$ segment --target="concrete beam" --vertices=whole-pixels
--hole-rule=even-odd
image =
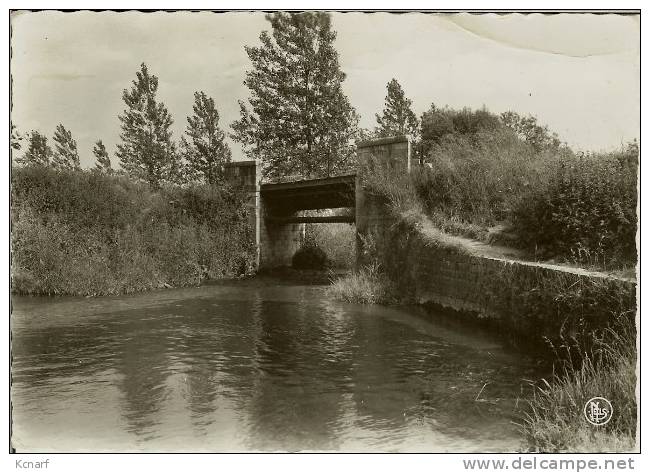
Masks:
[[[265,220],[275,223],[284,224],[307,223],[355,223],[355,215],[346,215],[322,216],[307,216],[299,217],[301,216],[283,217],[266,217]]]
[[[385,146],[394,144],[398,143],[411,142],[411,138],[410,135],[396,135],[382,138],[378,138],[365,140],[358,142],[357,149],[362,148],[368,147]]]
[[[353,186],[356,173],[348,174],[349,175],[336,176],[325,178],[313,179],[290,182],[270,183],[265,183],[261,185],[261,190],[263,193],[278,192],[297,189],[311,189],[321,187],[327,187],[336,186],[342,184],[348,184]]]

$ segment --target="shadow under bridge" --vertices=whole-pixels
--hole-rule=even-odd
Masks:
[[[356,173],[347,175],[282,183],[265,183],[260,186],[260,192],[264,207],[264,218],[268,223],[283,224],[322,223],[355,223],[355,189]],[[299,214],[302,210],[343,209],[332,215],[312,216]]]

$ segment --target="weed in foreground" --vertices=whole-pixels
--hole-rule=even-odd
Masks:
[[[569,363],[549,381],[543,380],[543,385],[537,387],[534,397],[529,401],[529,409],[521,425],[522,431],[526,437],[529,450],[543,452],[618,452],[633,451],[635,447],[637,412],[636,389],[636,331],[632,323],[625,322],[608,329],[592,351],[585,355],[579,367],[574,368]],[[583,415],[584,404],[590,399],[597,396],[607,398],[613,406],[614,412],[611,420],[604,426],[592,426]]]
[[[369,304],[385,304],[394,302],[393,290],[389,280],[381,271],[378,264],[371,264],[360,269],[344,277],[334,280],[328,289],[328,294],[330,297],[352,303]]]

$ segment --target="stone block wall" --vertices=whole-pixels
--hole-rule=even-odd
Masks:
[[[248,193],[249,197],[248,204],[248,215],[250,227],[254,229],[255,235],[256,258],[255,265],[258,269],[260,265],[261,248],[260,244],[261,234],[261,222],[262,206],[260,192],[260,184],[262,176],[262,169],[260,163],[254,160],[237,161],[226,164],[224,170],[225,178],[234,185],[244,187]]]

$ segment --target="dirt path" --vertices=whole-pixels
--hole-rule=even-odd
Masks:
[[[562,263],[537,261],[530,258],[523,250],[499,245],[490,244],[469,238],[448,234],[441,231],[427,218],[423,217],[422,221],[417,224],[419,230],[426,237],[432,240],[433,244],[451,247],[475,256],[504,261],[514,261],[521,264],[558,270],[589,276],[618,279],[632,282],[636,282],[636,277],[631,277],[627,274],[623,275],[618,272],[613,272],[589,270],[576,266]]]

